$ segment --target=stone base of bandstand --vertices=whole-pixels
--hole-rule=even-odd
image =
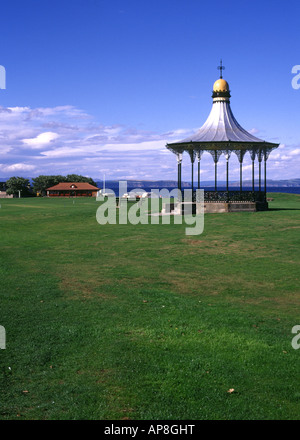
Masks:
[[[268,210],[268,202],[260,202],[240,201],[240,202],[237,201],[233,202],[204,202],[204,213],[211,213],[234,212],[250,212],[263,211]],[[200,205],[197,202],[196,205]],[[197,212],[197,207],[196,210]]]
[[[218,213],[241,212],[252,212],[263,211],[268,210],[268,203],[266,202],[235,201],[227,202],[208,202],[204,201],[204,213]],[[183,215],[185,212],[191,214],[200,214],[201,210],[201,203],[195,202],[180,202],[174,203],[163,203],[162,214],[166,214]]]

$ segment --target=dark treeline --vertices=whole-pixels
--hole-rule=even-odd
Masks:
[[[67,176],[57,175],[49,175],[51,176],[41,175],[32,179],[32,184],[28,179],[21,177],[12,177],[5,182],[5,186],[7,194],[12,194],[18,196],[20,191],[21,196],[25,196],[46,195],[46,189],[59,183],[64,182],[86,182],[92,185],[96,186],[96,184],[92,178],[79,175],[75,174],[68,174]]]

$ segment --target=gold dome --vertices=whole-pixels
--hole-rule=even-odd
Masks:
[[[215,82],[213,86],[213,91],[216,92],[229,92],[229,85],[226,80],[225,80],[221,78],[216,81]]]

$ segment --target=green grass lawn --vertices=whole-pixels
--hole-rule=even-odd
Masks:
[[[0,324],[6,328],[7,348],[0,351],[0,419],[87,419],[124,420],[284,419],[300,419],[300,351],[292,348],[292,327],[300,323],[299,309],[300,297],[299,279],[300,275],[300,195],[273,194],[269,212],[221,214],[206,214],[203,235],[185,236],[186,225],[99,225],[96,221],[96,210],[99,203],[95,199],[55,200],[44,198],[0,200],[1,273]]]

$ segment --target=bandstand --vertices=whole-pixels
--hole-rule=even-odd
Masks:
[[[243,210],[264,210],[268,208],[266,196],[267,160],[271,151],[279,146],[278,144],[267,142],[254,136],[241,127],[233,115],[230,105],[230,92],[228,82],[223,79],[222,72],[224,68],[221,61],[220,70],[220,78],[213,84],[213,103],[211,111],[205,123],[193,136],[174,143],[168,143],[165,147],[177,156],[178,170],[178,189],[182,190],[181,175],[183,153],[187,151],[191,161],[191,175],[193,200],[196,201],[196,189],[194,183],[194,165],[197,160],[197,186],[200,190],[200,174],[201,158],[204,152],[209,152],[213,159],[215,167],[214,190],[210,191],[204,191],[204,200],[207,211],[215,212],[220,211]],[[240,166],[240,178],[239,189],[233,191],[229,189],[229,160],[232,153],[237,155]],[[243,191],[243,160],[248,151],[252,161],[252,190]],[[226,190],[218,191],[217,172],[218,161],[223,153],[226,159]],[[258,163],[258,188],[255,188],[255,164],[256,158]],[[264,170],[264,180],[262,186],[262,162]]]

